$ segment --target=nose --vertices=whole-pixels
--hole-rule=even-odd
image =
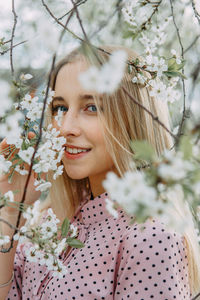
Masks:
[[[80,123],[79,120],[78,115],[73,112],[69,110],[68,111],[63,117],[62,121],[62,125],[60,129],[61,136],[62,135],[66,137],[75,136],[79,136],[81,133]]]

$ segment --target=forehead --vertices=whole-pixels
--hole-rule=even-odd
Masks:
[[[85,71],[89,68],[89,64],[85,62],[87,61],[81,60],[77,60],[79,61],[71,62],[67,63],[62,66],[58,72],[56,79],[56,85],[58,81],[64,78],[68,79],[72,78],[77,80],[80,73],[84,72]]]
[[[68,63],[62,66],[57,75],[56,79],[55,88],[55,92],[63,92],[65,89],[66,93],[68,91],[73,92],[78,91],[80,94],[80,92],[84,92],[86,91],[84,88],[81,84],[79,80],[79,76],[80,74],[88,69],[89,65],[86,61],[82,60],[78,60],[80,61],[72,62]],[[88,93],[90,91],[88,90],[87,90]]]

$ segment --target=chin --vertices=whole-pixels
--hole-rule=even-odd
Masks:
[[[85,178],[88,177],[88,174],[84,173],[85,174],[80,174],[80,172],[76,173],[78,172],[69,172],[71,171],[68,172],[65,168],[65,171],[69,178],[73,179],[74,180],[80,180]]]

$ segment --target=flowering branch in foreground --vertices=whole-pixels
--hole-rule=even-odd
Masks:
[[[65,252],[68,246],[75,248],[80,248],[84,247],[84,244],[76,238],[78,234],[77,228],[72,225],[66,217],[60,228],[57,224],[61,222],[59,221],[50,207],[45,214],[40,212],[40,202],[41,201],[37,200],[32,207],[28,207],[26,211],[23,212],[23,217],[27,220],[25,226],[21,226],[20,230],[12,226],[17,232],[12,239],[19,240],[20,243],[22,243],[30,241],[26,250],[26,259],[31,262],[36,262],[42,265],[46,265],[49,271],[53,271],[52,275],[61,278],[67,273],[67,269],[64,265],[60,259],[60,255]],[[9,236],[4,236],[0,235],[0,247],[10,242]],[[7,195],[2,196],[8,200],[5,201],[11,201]],[[4,248],[0,252],[8,252]],[[5,222],[2,218],[1,221]]]

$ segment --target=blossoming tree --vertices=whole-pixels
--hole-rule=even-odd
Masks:
[[[59,254],[69,245],[73,247],[84,247],[82,243],[76,239],[77,229],[72,226],[67,218],[59,227],[59,221],[50,208],[43,223],[35,225],[40,217],[40,200],[33,203],[25,203],[29,184],[33,180],[35,192],[41,192],[41,198],[45,198],[52,184],[48,181],[48,172],[53,171],[53,180],[63,173],[63,167],[60,163],[66,141],[52,125],[45,128],[43,122],[45,113],[55,93],[50,89],[50,77],[43,82],[37,82],[43,71],[51,66],[50,75],[57,57],[80,45],[98,59],[96,52],[99,44],[122,44],[135,48],[143,59],[128,61],[124,51],[117,51],[110,55],[108,62],[98,68],[94,65],[80,75],[80,82],[86,88],[93,88],[100,93],[112,93],[118,87],[126,67],[132,76],[132,82],[149,87],[151,96],[168,103],[173,123],[173,131],[166,128],[159,116],[155,116],[124,89],[126,94],[173,137],[176,154],[166,151],[159,159],[150,145],[145,142],[133,142],[134,155],[133,162],[137,168],[142,160],[152,167],[140,172],[128,172],[121,178],[110,172],[104,184],[114,202],[107,200],[107,209],[117,218],[116,206],[120,205],[139,222],[144,222],[147,218],[159,215],[168,225],[177,225],[178,231],[187,225],[172,219],[170,199],[174,193],[178,193],[181,201],[187,202],[192,210],[198,231],[199,227],[200,167],[199,169],[200,154],[199,91],[197,87],[199,83],[200,58],[200,8],[198,3],[193,0],[166,1],[142,0],[129,1],[115,0],[110,1],[84,0],[61,0],[57,1],[47,0],[36,1],[12,0],[9,5],[2,6],[0,46],[1,60],[1,83],[0,137],[2,141],[0,156],[0,172],[12,184],[16,176],[23,176],[24,186],[19,192],[13,183],[13,189],[6,192],[0,190],[0,209],[7,207],[19,209],[16,224],[5,224],[15,229],[12,239],[0,233],[0,244],[4,253],[11,250],[14,240],[29,239],[33,244],[26,255],[31,262],[39,260],[41,264],[46,264],[50,270],[54,270],[54,275],[62,277],[66,273],[66,269],[59,259]],[[25,226],[18,228],[22,214],[27,221]],[[58,111],[57,122],[61,125],[62,111]],[[6,223],[1,217],[0,223]]]

